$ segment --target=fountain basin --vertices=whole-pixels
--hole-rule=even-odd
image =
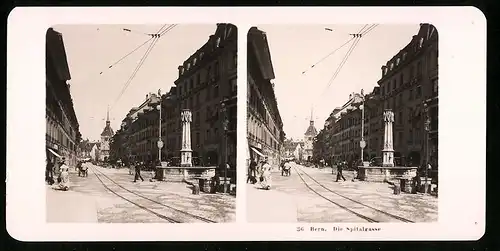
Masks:
[[[395,166],[391,167],[377,166],[358,166],[358,178],[363,181],[374,182],[388,182],[398,184],[401,179],[410,180],[416,176],[418,167],[401,167]]]
[[[197,166],[156,166],[156,173],[158,180],[169,181],[173,181],[182,182],[186,180],[201,179],[199,178],[205,179],[209,179],[215,175],[216,166],[211,166],[207,167]]]

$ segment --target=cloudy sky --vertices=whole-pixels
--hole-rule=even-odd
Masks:
[[[313,118],[318,131],[323,128],[324,122],[335,107],[343,105],[348,99],[350,93],[359,91],[363,88],[366,93],[373,90],[381,76],[381,66],[384,64],[409,43],[411,39],[418,31],[420,25],[379,25],[363,36],[348,58],[329,88],[327,88],[328,83],[334,74],[350,47],[350,43],[345,46],[311,69],[312,65],[346,42],[351,38],[350,34],[358,32],[364,25],[357,25],[256,25],[259,29],[266,32],[276,77],[274,81],[276,94],[279,108],[284,124],[284,129],[288,138],[302,138],[309,124],[311,108],[314,108]],[[333,31],[325,30],[326,27]]]
[[[125,25],[61,25],[52,27],[57,31],[62,33],[72,78],[69,82],[80,129],[84,139],[98,140],[105,125],[106,113],[108,105],[112,107],[110,111],[111,126],[116,131],[120,126],[121,121],[131,108],[142,103],[149,92],[156,92],[161,88],[163,93],[168,91],[178,76],[178,66],[204,44],[215,31],[217,25],[178,25],[162,37],[156,44],[133,80],[120,99],[116,101],[122,89],[148,48],[147,44],[110,69],[107,68],[150,38],[143,33],[156,33],[163,25]],[[131,32],[123,31],[128,28]]]

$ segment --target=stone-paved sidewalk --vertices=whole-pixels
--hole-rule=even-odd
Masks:
[[[386,183],[381,183],[357,181],[352,182],[352,173],[348,172],[344,175],[347,181],[334,182],[336,176],[322,170],[311,168],[303,168],[301,169],[313,177],[319,182],[329,189],[339,194],[369,206],[407,219],[416,222],[435,222],[438,218],[438,198],[436,197],[424,194],[410,194],[402,193],[396,196],[393,192],[392,186]],[[362,206],[356,203],[352,203],[341,198],[339,196],[321,189],[320,191],[341,204]],[[305,219],[315,220],[315,213],[321,208],[317,206],[316,208],[306,208],[302,211],[312,213],[303,213],[302,216]],[[355,219],[351,217],[347,217],[352,219],[348,221]],[[334,217],[338,219],[343,217]]]
[[[253,185],[247,184],[246,188],[247,192],[247,221],[252,223],[263,222],[273,223],[284,222],[292,223],[293,222],[297,222],[297,203],[293,197],[285,193],[275,190],[263,190],[260,185],[257,184]]]
[[[129,175],[127,169],[122,170],[118,169],[109,169],[98,167],[96,168],[105,174],[126,189],[144,196],[142,197],[133,194],[119,187],[102,176],[100,176],[103,181],[120,194],[133,201],[158,213],[174,217],[178,216],[175,212],[159,204],[144,198],[145,197],[177,209],[218,222],[231,222],[235,221],[235,197],[226,195],[216,194],[207,194],[193,195],[190,186],[184,183],[170,182],[150,182],[149,177],[147,172],[141,172],[145,181],[132,182],[135,175]],[[120,223],[133,222],[138,223],[159,222],[164,223],[164,220],[147,211],[120,198],[107,190],[99,181],[93,172],[89,168],[89,178],[78,177],[76,174],[70,178],[74,183],[72,190],[87,194],[95,197],[97,202],[99,222]],[[183,222],[191,220],[188,217],[181,217]]]
[[[437,221],[438,213],[438,198],[429,195],[421,194],[408,194],[404,193],[394,196],[392,186],[386,183],[374,183],[358,181],[351,181],[354,173],[349,171],[344,171],[344,175],[347,181],[335,182],[336,172],[333,175],[331,168],[324,168],[322,169],[297,166],[306,172],[323,185],[336,193],[329,192],[315,183],[306,176],[304,178],[307,183],[325,197],[341,206],[339,206],[319,196],[308,188],[299,177],[296,170],[293,168],[291,176],[281,176],[281,172],[273,171],[273,190],[282,194],[288,195],[292,195],[296,203],[297,217],[299,222],[344,222],[348,223],[363,222],[367,221],[341,207],[342,206],[346,207],[351,210],[382,221],[398,222],[398,220],[382,215],[378,212],[360,204],[361,203],[370,207],[402,217],[415,222],[433,222]],[[343,198],[335,193],[342,195],[360,203],[357,203]],[[269,201],[270,207],[273,207],[276,203]]]
[[[73,191],[62,191],[53,189],[52,187],[47,185],[46,188],[46,219],[48,223],[94,223],[98,222],[97,213],[97,206],[95,201],[92,197],[83,195]]]

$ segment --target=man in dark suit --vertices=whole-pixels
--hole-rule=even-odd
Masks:
[[[256,174],[257,164],[255,160],[253,159],[252,159],[249,165],[248,175],[247,182],[247,183],[252,182],[250,183],[255,184],[257,180],[256,179]]]
[[[140,177],[141,181],[145,181],[144,180],[141,175],[140,171],[141,169],[142,163],[139,163],[135,165],[135,174],[134,181],[132,182],[136,182]]]
[[[338,165],[337,166],[337,173],[336,182],[338,182],[341,177],[345,182],[346,180],[343,175],[342,172],[343,167],[345,162],[343,163],[342,163]]]

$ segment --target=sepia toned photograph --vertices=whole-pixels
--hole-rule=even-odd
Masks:
[[[73,223],[77,222],[98,223],[222,223],[235,221],[236,180],[237,70],[237,26],[227,23],[214,24],[100,25],[57,25],[48,29],[46,35],[46,169],[45,173],[47,222]]]
[[[249,29],[247,49],[247,147],[246,166],[247,218],[249,222],[360,223],[378,223],[389,222],[402,223],[437,222],[438,218],[438,32],[433,25],[426,23],[416,24],[305,25],[258,25]]]

